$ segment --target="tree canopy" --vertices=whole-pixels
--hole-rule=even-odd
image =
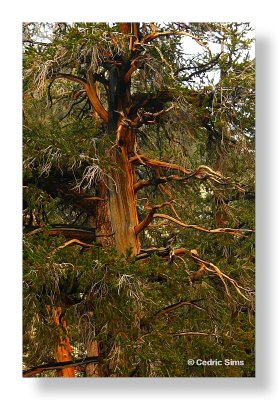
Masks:
[[[24,376],[62,376],[67,377],[98,376],[254,376],[254,292],[255,270],[254,230],[255,96],[255,62],[252,57],[253,29],[246,23],[23,23],[23,91],[24,115],[23,134],[24,156],[23,162],[24,312]],[[188,365],[189,360],[229,360],[224,367]]]

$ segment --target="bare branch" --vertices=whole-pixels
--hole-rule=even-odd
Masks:
[[[85,358],[82,358],[75,361],[58,362],[54,363],[44,364],[37,366],[25,371],[23,371],[23,377],[30,377],[48,370],[60,370],[65,368],[76,367],[83,365],[92,363],[96,364],[99,362],[98,357],[89,357]]]
[[[228,285],[229,284],[235,289],[238,294],[246,300],[251,301],[245,294],[249,293],[253,290],[247,289],[238,284],[237,281],[230,277],[226,274],[221,271],[217,266],[210,262],[204,260],[198,256],[196,250],[191,250],[184,248],[171,249],[169,248],[151,248],[149,249],[142,249],[140,254],[135,257],[137,261],[145,259],[149,257],[153,254],[163,257],[168,257],[170,252],[175,256],[185,255],[193,259],[198,265],[202,266],[204,270],[203,272],[210,272],[221,280],[224,286],[227,295],[231,298],[231,295],[229,290]]]
[[[171,335],[176,336],[212,336],[216,337],[220,336],[215,333],[198,332],[192,332],[188,331],[190,332],[184,332],[174,333]]]
[[[142,44],[148,43],[159,37],[168,36],[186,36],[191,38],[195,41],[201,46],[203,47],[210,52],[210,50],[207,45],[203,42],[202,38],[185,31],[169,31],[159,32],[158,33],[157,28],[152,28],[152,32],[148,35],[143,38],[141,42]]]
[[[157,209],[161,208],[167,205],[170,205],[170,202],[166,202],[161,204],[153,206],[150,211],[147,215],[134,229],[136,235],[137,235],[150,224]]]
[[[228,178],[223,176],[220,172],[212,170],[211,168],[205,165],[201,165],[194,171],[188,169],[176,164],[170,163],[163,161],[154,159],[150,159],[146,156],[142,154],[139,155],[141,156],[135,155],[128,160],[132,163],[136,163],[143,164],[153,167],[158,167],[165,168],[169,170],[175,170],[183,173],[186,177],[186,178],[195,177],[202,180],[207,179],[211,179],[221,184],[227,184],[226,180],[230,178]],[[165,181],[170,180],[177,180],[180,178],[174,177],[165,178]]]
[[[66,242],[62,245],[61,245],[52,251],[51,254],[55,254],[57,251],[66,247],[74,245],[78,245],[84,248],[89,248],[93,246],[92,244],[89,244],[81,241],[77,239],[72,239]]]
[[[256,231],[252,229],[244,229],[224,228],[219,228],[209,229],[193,224],[187,224],[169,215],[165,214],[153,214],[153,218],[160,218],[169,220],[185,228],[194,229],[198,230],[203,232],[216,234],[219,233],[231,234],[232,235],[237,236],[241,235],[245,233],[253,233]]]
[[[84,88],[86,92],[92,106],[96,112],[104,121],[104,122],[108,123],[108,114],[104,107],[103,106],[96,92],[94,83],[92,82],[89,83],[84,79],[70,74],[60,73],[56,75],[56,78],[64,78],[77,83],[81,84]]]
[[[82,242],[85,241],[89,243],[92,243],[96,241],[96,232],[95,228],[86,228],[81,226],[65,225],[53,225],[51,229],[45,229],[41,227],[37,228],[37,227],[26,234],[26,236],[29,236],[45,231],[46,234],[50,236],[57,236],[62,235],[66,238],[70,239],[74,239]]]
[[[174,304],[172,304],[164,308],[156,313],[155,316],[157,316],[167,314],[181,307],[186,306],[192,306],[204,311],[205,311],[204,308],[201,307],[196,304],[196,302],[200,301],[203,299],[200,299],[196,300],[182,300]]]

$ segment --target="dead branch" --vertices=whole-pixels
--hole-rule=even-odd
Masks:
[[[81,84],[84,88],[86,92],[92,106],[100,118],[102,118],[104,122],[108,123],[108,113],[103,106],[97,94],[95,89],[95,85],[93,81],[89,83],[84,79],[70,74],[60,73],[59,73],[54,77],[57,78],[64,78],[77,83]]]
[[[141,41],[142,45],[143,44],[149,43],[159,37],[168,36],[187,36],[193,39],[197,43],[203,47],[210,52],[210,51],[208,47],[203,41],[201,37],[198,37],[188,32],[184,31],[170,31],[158,32],[156,27],[152,27],[152,32],[148,35],[145,36]],[[155,26],[154,23],[153,26]]]
[[[253,233],[256,231],[252,229],[244,229],[224,228],[220,228],[208,229],[197,225],[191,224],[187,224],[169,215],[165,214],[153,214],[152,218],[160,218],[169,220],[185,228],[193,229],[208,233],[218,234],[219,233],[229,234],[234,236],[238,236],[243,234],[246,233]]]
[[[231,298],[231,295],[229,290],[228,285],[229,284],[235,289],[238,294],[246,300],[249,301],[251,300],[242,292],[248,293],[252,291],[243,287],[237,283],[237,281],[230,277],[226,274],[221,271],[217,266],[210,262],[204,260],[198,256],[196,250],[191,250],[184,248],[171,249],[169,248],[151,248],[149,249],[141,249],[141,253],[136,256],[137,261],[146,259],[147,258],[154,254],[164,258],[169,256],[170,252],[175,256],[185,255],[191,258],[203,268],[203,272],[210,272],[221,280],[224,286],[227,295]]]
[[[168,176],[160,176],[153,179],[146,180],[144,179],[139,181],[134,184],[134,191],[136,192],[144,187],[150,186],[153,185],[160,185],[160,184],[169,182],[174,181],[185,181],[191,177],[192,176],[185,176],[172,175]],[[143,159],[142,161],[142,165],[144,163]]]
[[[136,93],[131,97],[132,102],[127,114],[131,119],[136,118],[139,109],[143,109],[150,112],[159,111],[163,109],[164,104],[175,100],[173,94],[165,90],[157,93]]]
[[[194,258],[194,262],[199,266],[199,269],[198,270],[191,273],[190,274],[190,278],[191,282],[194,282],[200,280],[207,270],[207,269],[204,263],[195,259]],[[191,251],[192,256],[193,254],[199,257],[198,251],[196,249],[194,249],[192,250]]]
[[[66,247],[74,245],[78,245],[84,248],[89,248],[93,246],[92,244],[86,243],[81,241],[77,239],[72,239],[66,242],[62,245],[61,245],[52,251],[51,254],[55,254],[57,251]]]
[[[173,333],[172,336],[211,336],[218,337],[220,336],[215,333],[198,332],[181,332],[177,333]]]
[[[212,170],[211,168],[205,165],[200,165],[194,172],[181,166],[176,164],[166,162],[161,160],[151,159],[141,153],[139,158],[138,154],[134,156],[129,159],[130,162],[133,163],[145,164],[152,167],[158,167],[165,168],[169,170],[175,170],[183,173],[187,178],[191,177],[195,177],[198,179],[211,179],[221,184],[228,184],[226,182],[229,178],[223,176],[220,172]],[[165,181],[170,180],[179,180],[173,176],[168,178],[165,177]],[[185,179],[185,177],[182,178]]]
[[[197,302],[202,300],[203,299],[199,299],[197,300],[182,300],[174,304],[172,304],[164,308],[156,313],[155,316],[158,316],[167,314],[181,307],[186,306],[192,306],[204,311],[206,310],[196,304]]]
[[[75,361],[58,362],[54,363],[44,364],[34,367],[25,371],[23,371],[23,377],[31,377],[38,374],[48,370],[61,370],[61,369],[73,367],[73,368],[87,364],[93,363],[96,364],[99,362],[98,357],[85,357],[87,358],[82,358]]]
[[[152,220],[153,218],[154,213],[155,215],[156,210],[165,206],[170,205],[170,202],[166,202],[161,204],[153,206],[150,211],[147,215],[139,224],[135,226],[134,230],[136,235],[138,235],[141,231],[147,227]]]
[[[96,241],[96,228],[86,228],[81,226],[67,225],[53,225],[50,229],[46,229],[42,227],[37,227],[26,233],[26,236],[30,236],[44,231],[46,235],[51,236],[57,236],[62,235],[68,239],[74,239],[81,242],[86,242],[87,244],[92,243]]]

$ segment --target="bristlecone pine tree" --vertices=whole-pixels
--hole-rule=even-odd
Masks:
[[[254,61],[250,55],[253,39],[251,26],[246,23],[24,23],[23,30],[24,175],[23,179],[24,293],[24,345],[23,376],[60,376],[64,377],[131,376],[161,377],[166,376],[254,376],[254,68]],[[188,366],[187,359],[223,360],[223,366]]]

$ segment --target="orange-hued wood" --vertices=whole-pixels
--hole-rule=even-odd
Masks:
[[[125,253],[128,249],[134,254],[138,254],[140,251],[140,243],[138,235],[137,236],[134,229],[138,224],[138,216],[136,206],[136,195],[134,191],[134,185],[135,181],[134,176],[134,167],[129,161],[129,153],[133,151],[134,147],[134,133],[130,128],[123,126],[118,141],[121,145],[114,149],[111,159],[117,165],[117,169],[111,169],[111,179],[109,181],[109,207],[111,222],[113,228],[116,248],[121,253]]]
[[[69,338],[67,332],[66,320],[62,316],[62,310],[61,306],[56,308],[52,308],[52,312],[54,319],[55,324],[58,326],[61,333],[60,340],[57,347],[56,352],[56,357],[58,362],[72,361],[72,354],[71,356],[72,351]],[[75,368],[70,367],[68,368],[64,368],[58,371],[58,377],[75,377]]]

